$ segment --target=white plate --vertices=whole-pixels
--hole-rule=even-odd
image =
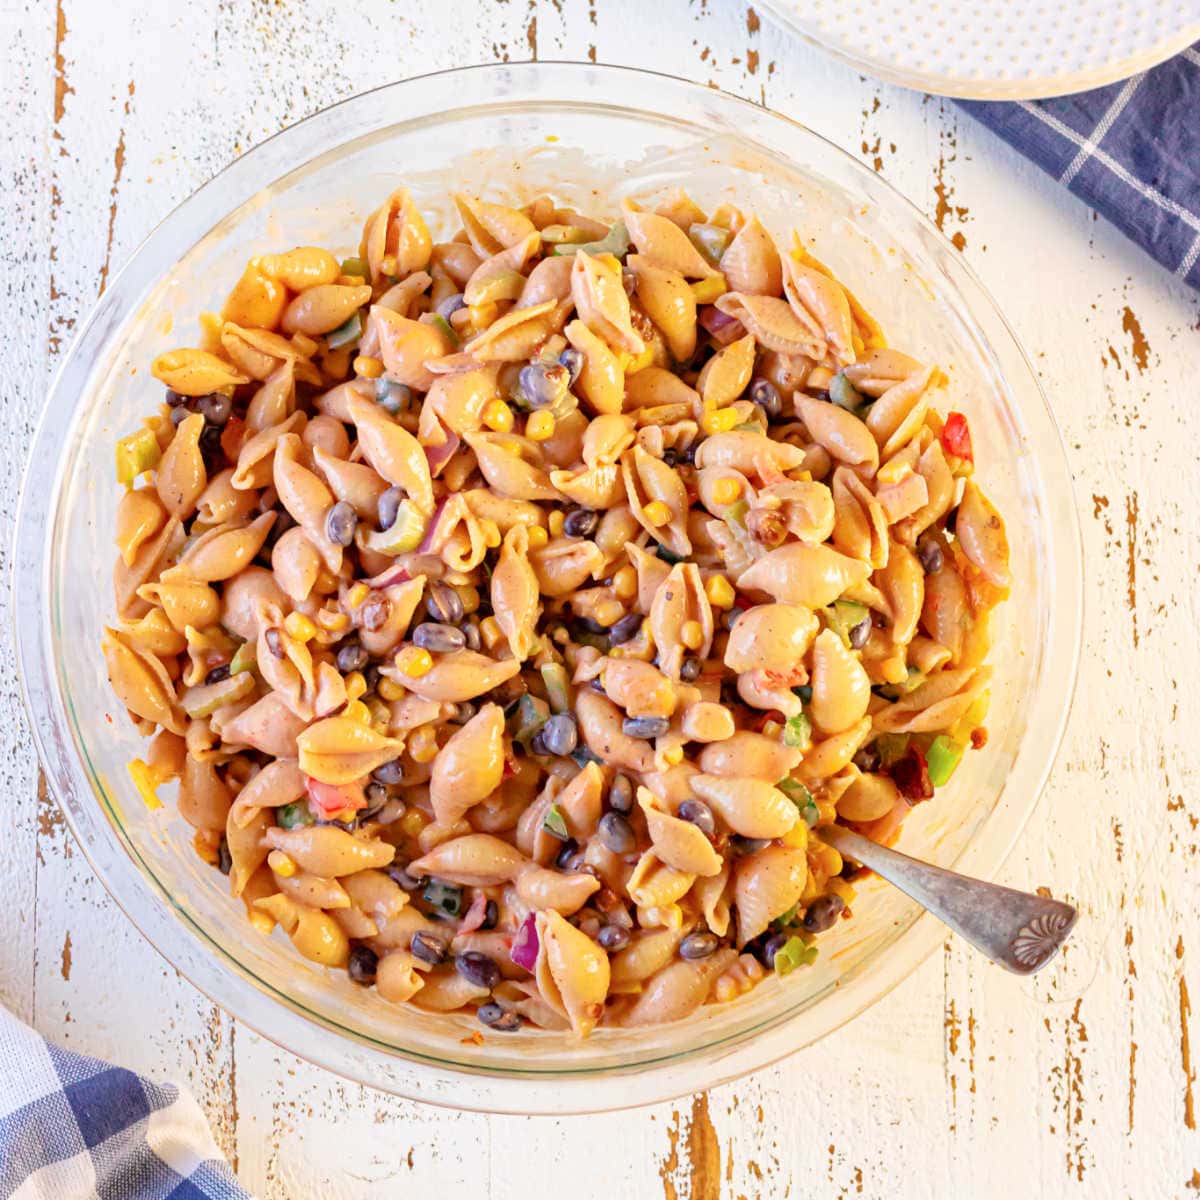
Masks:
[[[1016,99],[1046,97],[1086,90],[1135,75],[1200,41],[1200,0],[887,0],[763,0],[778,20],[813,44],[870,75],[908,87],[949,96],[982,99]]]

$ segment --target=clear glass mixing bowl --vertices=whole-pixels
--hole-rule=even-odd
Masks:
[[[798,226],[883,323],[895,344],[944,365],[951,379],[948,403],[969,413],[982,479],[1009,522],[1015,593],[996,621],[996,680],[986,751],[969,754],[948,791],[916,812],[904,829],[902,848],[985,879],[996,873],[1034,804],[1053,760],[1070,702],[1079,644],[1081,560],[1069,473],[1056,427],[1029,365],[1002,316],[957,253],[909,203],[844,152],[788,119],[701,86],[634,70],[543,63],[479,67],[397,83],[324,110],[245,155],[176,210],[146,241],[87,318],[59,373],[33,447],[19,518],[15,574],[17,643],[34,733],[51,787],[89,861],[121,908],[168,960],[222,1007],[293,1052],[349,1077],[407,1097],[477,1110],[556,1113],[632,1106],[719,1084],[823,1037],[891,990],[941,941],[943,928],[879,880],[864,886],[853,918],[825,937],[817,965],[682,1023],[639,1031],[602,1030],[584,1043],[533,1031],[463,1044],[475,1023],[400,1009],[300,959],[285,941],[257,936],[225,893],[222,878],[190,852],[189,831],[170,808],[150,813],[134,791],[125,765],[141,748],[109,692],[99,648],[100,626],[110,618],[115,440],[162,398],[146,367],[159,351],[194,340],[200,311],[217,308],[250,254],[311,242],[353,253],[364,215],[401,182],[411,187],[424,211],[446,215],[451,190],[522,201],[545,189],[588,210],[615,211],[618,198],[684,185],[706,208],[726,199],[755,210],[778,234]]]

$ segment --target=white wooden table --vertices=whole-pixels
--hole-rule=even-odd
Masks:
[[[411,74],[497,58],[585,58],[644,66],[709,82],[795,116],[863,158],[933,216],[987,282],[1032,354],[1067,437],[1083,528],[1088,576],[1085,650],[1078,699],[1052,784],[1003,878],[1021,888],[1050,883],[1079,902],[1087,920],[1048,980],[1022,984],[951,942],[887,1001],[820,1045],[752,1079],[653,1110],[560,1120],[454,1115],[352,1086],[277,1049],[213,1007],[140,939],[93,878],[39,781],[6,643],[0,650],[0,759],[7,816],[0,841],[0,1000],[66,1044],[149,1073],[188,1078],[244,1182],[262,1196],[299,1199],[403,1195],[525,1197],[568,1186],[577,1197],[731,1200],[762,1197],[1187,1197],[1200,1187],[1194,1092],[1200,1032],[1187,989],[1200,989],[1200,803],[1194,721],[1200,718],[1198,621],[1200,385],[1200,300],[949,103],[877,84],[791,40],[741,0],[516,0],[488,5],[459,0],[208,0],[148,5],[136,0],[0,0],[0,55],[6,134],[0,154],[0,232],[6,297],[0,367],[0,538],[6,557],[24,451],[51,372],[77,320],[151,225],[225,163],[275,130],[351,93]]]

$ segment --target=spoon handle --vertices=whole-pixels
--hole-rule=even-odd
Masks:
[[[1030,975],[1044,967],[1052,958],[1077,921],[1077,909],[1064,902],[973,879],[915,859],[874,842],[842,826],[822,826],[819,837],[847,857],[871,869],[912,898],[996,963],[1016,974]]]

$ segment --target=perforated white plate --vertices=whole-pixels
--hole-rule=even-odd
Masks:
[[[1039,98],[1086,90],[1137,74],[1200,41],[1200,0],[762,0],[780,22],[814,44],[867,74],[909,87],[955,97],[986,99]]]

